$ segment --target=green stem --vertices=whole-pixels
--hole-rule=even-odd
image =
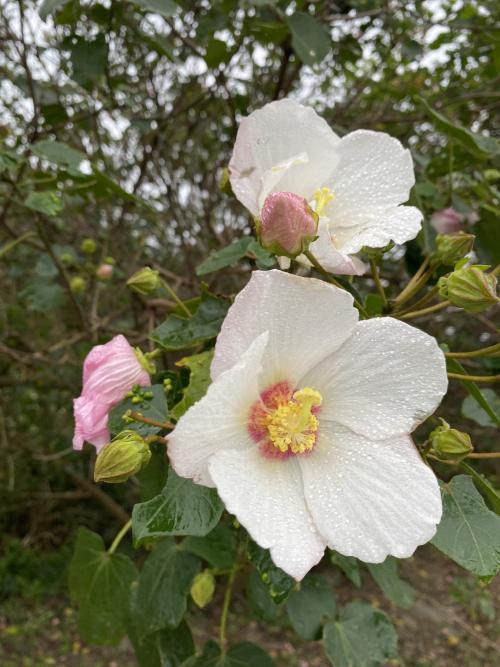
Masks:
[[[434,271],[433,267],[429,267],[430,263],[429,257],[426,257],[424,261],[412,278],[410,280],[406,286],[397,297],[392,301],[396,309],[412,297],[427,281],[432,275]]]
[[[398,318],[404,320],[411,319],[433,313],[447,307],[451,305],[451,302],[447,300],[426,308],[416,311],[408,312],[400,315],[396,313],[395,314]]]
[[[223,606],[221,614],[220,623],[219,638],[222,651],[225,651],[227,641],[226,632],[229,609],[231,601],[234,582],[237,570],[238,570],[238,559],[237,557],[229,573],[227,585],[224,597]]]
[[[127,417],[129,417],[135,421],[143,423],[160,428],[172,430],[174,427],[174,423],[168,421],[164,422],[159,421],[148,418],[137,412],[131,410],[127,412]]]
[[[417,308],[421,308],[435,297],[438,293],[439,289],[437,285],[434,285],[423,297],[419,299],[411,305],[407,305],[403,310],[397,310],[397,316],[402,315],[411,312]]]
[[[464,375],[456,373],[448,373],[448,378],[471,382],[476,382],[495,383],[500,381],[500,374],[496,375],[487,376],[471,375]]]
[[[113,554],[121,542],[123,538],[131,528],[132,524],[132,520],[130,518],[124,525],[118,533],[114,539],[111,545],[108,550],[108,554]]]
[[[169,286],[167,282],[161,279],[161,283],[163,287],[177,304],[186,314],[190,319],[191,313],[189,310],[173,289]]]
[[[477,453],[473,452],[475,453],[468,454],[466,458],[483,459],[485,459],[500,458],[500,452],[486,453]]]
[[[384,308],[387,308],[388,302],[383,285],[382,285],[377,265],[374,259],[370,259],[370,266],[373,279],[378,292],[383,302]]]
[[[486,356],[497,356],[497,353],[500,354],[500,342],[491,346],[484,348],[476,350],[465,352],[445,352],[445,356],[451,358],[472,358]]]

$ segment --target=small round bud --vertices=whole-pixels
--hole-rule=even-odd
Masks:
[[[94,470],[94,480],[97,482],[116,483],[120,483],[125,481],[138,472],[149,462],[151,455],[149,447],[142,437],[132,430],[124,430],[110,443],[101,450],[97,457]]]
[[[127,286],[133,291],[142,295],[147,295],[159,288],[161,284],[159,272],[148,267],[144,267],[132,275],[127,282]]]
[[[442,425],[437,428],[429,435],[433,451],[439,459],[459,461],[470,453],[473,449],[470,436],[466,433],[450,427],[450,426],[445,420],[441,419]]]
[[[96,270],[96,275],[99,280],[105,281],[110,280],[113,274],[114,268],[112,264],[102,263]]]
[[[439,234],[451,234],[456,233],[462,230],[465,216],[454,208],[450,207],[435,212],[430,219],[430,223]]]
[[[471,252],[474,242],[475,236],[471,234],[467,234],[463,232],[459,232],[456,234],[444,235],[438,234],[436,238],[436,251],[434,255],[435,259],[445,266],[453,266]]]
[[[212,600],[215,590],[215,579],[212,573],[208,569],[196,575],[191,586],[190,593],[195,604],[200,608],[204,608]]]
[[[80,248],[82,253],[86,254],[87,255],[92,255],[97,249],[97,245],[95,241],[91,238],[87,238],[82,241]]]
[[[86,289],[87,284],[84,278],[80,276],[76,276],[70,279],[70,288],[73,293],[84,293]]]
[[[63,265],[67,267],[68,267],[72,266],[75,262],[75,256],[70,253],[64,253],[60,255],[60,260]]]
[[[293,258],[303,253],[316,236],[319,217],[308,204],[304,198],[289,192],[278,192],[270,194],[265,200],[261,213],[261,218],[257,225],[257,231],[261,245],[272,253]]]
[[[492,273],[485,273],[484,269],[488,267],[473,265],[460,268],[446,277],[442,277],[438,282],[440,295],[448,299],[454,305],[463,309],[468,312],[480,312],[499,302],[499,299],[496,293],[497,279]]]
[[[116,261],[114,257],[110,256],[106,256],[104,259],[104,263],[109,264],[113,266],[116,264]]]

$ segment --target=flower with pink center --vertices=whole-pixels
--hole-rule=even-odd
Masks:
[[[279,271],[255,272],[230,309],[219,334],[211,369],[212,383],[205,396],[187,411],[169,437],[168,454],[175,472],[208,487],[216,487],[229,512],[233,513],[259,545],[270,550],[274,563],[299,581],[321,558],[326,546],[367,562],[382,562],[389,554],[405,558],[434,535],[442,510],[438,482],[430,469],[422,460],[409,435],[416,426],[434,411],[448,388],[444,356],[433,337],[396,319],[383,317],[360,322],[350,294],[324,282],[302,278]]]
[[[463,230],[464,228],[464,224],[465,216],[455,209],[451,207],[434,212],[430,219],[430,223],[439,234],[453,234]]]
[[[243,119],[240,125],[229,167],[231,186],[236,196],[257,220],[262,220],[266,212],[266,203],[270,195],[281,193],[305,199],[318,216],[317,240],[310,244],[309,250],[328,271],[341,274],[363,274],[366,266],[356,255],[363,247],[382,248],[392,242],[403,243],[416,237],[421,227],[422,214],[416,207],[400,205],[407,201],[415,180],[411,154],[398,140],[385,133],[365,130],[354,131],[341,138],[312,109],[289,99],[284,99],[266,105]],[[283,238],[294,233],[285,230],[286,220],[280,211],[276,224]],[[297,259],[304,264],[310,265],[304,254]],[[290,215],[287,222],[292,229],[294,217]]]
[[[318,217],[304,198],[288,192],[278,192],[269,195],[264,202],[258,227],[261,244],[267,249],[278,254],[293,258],[305,251],[316,235]]]
[[[73,449],[81,449],[85,440],[92,444],[99,450],[111,440],[108,428],[108,412],[118,404],[135,385],[147,386],[151,384],[149,373],[141,366],[138,356],[124,336],[118,335],[106,344],[93,347],[85,359],[83,367],[83,386],[81,395],[74,400],[75,430],[73,440]]]

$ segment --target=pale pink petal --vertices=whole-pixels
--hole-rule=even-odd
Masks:
[[[266,105],[241,121],[229,167],[232,188],[237,198],[257,217],[260,212],[260,199],[264,179],[272,178],[272,168],[287,165],[285,170],[280,169],[278,183],[271,184],[271,191],[267,182],[265,195],[278,190],[292,192],[309,200],[316,189],[322,186],[332,173],[337,161],[335,150],[339,140],[325,121],[315,113],[312,108],[303,106],[289,99],[284,99]]]
[[[320,440],[310,457],[301,457],[299,461],[303,476],[306,501],[318,531],[327,542],[328,546],[347,556],[353,556],[365,562],[382,563],[389,554],[402,559],[411,556],[416,547],[429,541],[434,535],[442,513],[441,498],[438,483],[432,471],[421,459],[410,437],[406,435],[396,436],[386,440],[370,440],[339,425],[331,424],[326,428],[322,422]]]
[[[262,359],[269,336],[266,332],[257,337],[232,368],[220,374],[210,386],[205,396],[193,406],[180,419],[175,429],[168,437],[168,454],[173,468],[180,476],[191,478],[197,483],[208,486],[213,486],[207,467],[210,456],[223,449],[236,449],[256,446],[249,434],[247,424],[252,404],[259,399],[258,377],[261,370]]]
[[[464,224],[465,216],[451,206],[433,213],[430,219],[430,222],[437,232],[441,234],[451,234],[456,233],[464,229]]]
[[[321,425],[328,421],[337,422],[369,438],[379,439],[411,432],[417,425],[434,412],[446,392],[448,383],[444,356],[435,339],[422,331],[393,318],[385,317],[359,322],[350,338],[338,350],[323,360],[301,380],[301,386],[312,386],[322,394]]]
[[[228,511],[232,513],[261,547],[270,549],[273,562],[296,580],[302,579],[312,567],[321,560],[326,543],[317,533],[305,503],[300,469],[296,458],[276,461],[263,458],[256,447],[244,450],[227,450],[216,453],[209,463],[210,474]]]
[[[91,443],[98,449],[110,441],[110,436],[108,428],[108,405],[96,403],[92,399],[82,396],[73,401],[75,424],[75,431],[73,441],[73,449],[81,449],[85,441]]]
[[[211,372],[213,379],[236,363],[255,338],[264,331],[269,331],[269,341],[263,360],[262,388],[283,380],[288,380],[293,384],[311,368],[343,343],[351,333],[358,319],[358,313],[353,304],[353,298],[345,291],[318,280],[299,277],[276,270],[254,272],[248,284],[238,295],[230,308],[218,337]]]

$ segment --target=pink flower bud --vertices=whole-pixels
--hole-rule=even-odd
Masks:
[[[124,336],[118,335],[104,345],[95,346],[86,357],[83,367],[83,386],[81,395],[74,400],[75,431],[73,441],[73,449],[81,449],[85,440],[95,445],[98,450],[110,441],[110,436],[107,424],[109,411],[118,404],[135,385],[147,386],[151,384],[149,375],[140,364],[135,352]]]
[[[315,238],[318,221],[318,216],[309,206],[307,202],[303,197],[287,192],[271,193],[265,200],[261,213],[259,228],[260,241],[264,247],[278,254],[294,257],[306,250],[310,242]]]
[[[431,216],[430,220],[431,224],[438,233],[443,234],[452,234],[463,230],[465,216],[452,207],[449,207],[436,212]]]
[[[104,263],[97,268],[96,273],[97,278],[101,280],[109,280],[112,276],[114,269],[113,265]]]

